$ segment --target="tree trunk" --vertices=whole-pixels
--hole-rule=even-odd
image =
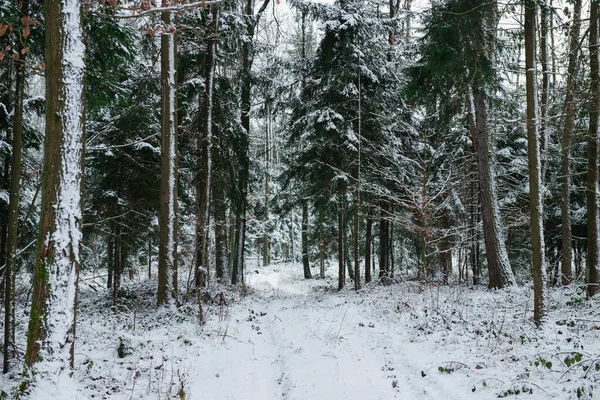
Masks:
[[[151,279],[152,254],[152,238],[149,234],[148,239],[147,257],[148,259],[148,279]]]
[[[5,301],[4,354],[3,373],[9,372],[9,359],[11,356],[9,349],[10,344],[15,342],[12,334],[14,322],[11,317],[15,306],[14,302],[14,280],[17,264],[17,250],[20,186],[22,151],[23,121],[23,107],[25,80],[25,65],[21,65],[16,67],[16,97],[14,113],[14,119],[11,168],[10,169],[11,174],[10,183],[8,216],[6,260],[4,273]],[[29,2],[26,0],[22,4],[22,9],[26,15],[29,15]],[[25,61],[25,53],[20,60]]]
[[[477,159],[479,183],[479,197],[483,222],[483,229],[489,276],[488,288],[500,288],[516,283],[510,266],[505,246],[505,241],[503,237],[495,187],[495,177],[490,156],[489,134],[487,126],[485,103],[485,93],[481,90],[472,89],[468,94],[467,105],[469,116],[469,125]]]
[[[312,277],[309,263],[308,248],[308,217],[309,219],[308,210],[308,203],[305,199],[302,206],[302,260],[304,272],[304,279],[311,279]]]
[[[323,231],[323,227],[321,227],[320,230],[320,275],[321,279],[325,279],[325,248]]]
[[[582,245],[581,241],[577,241],[575,246],[576,252],[575,259],[576,273],[576,277],[579,277],[582,273],[583,266],[582,257],[583,250],[582,249]]]
[[[122,239],[122,228],[120,219],[117,219],[115,223],[115,232],[113,250],[113,289],[112,293],[113,299],[113,306],[117,305],[118,301],[118,295],[120,287],[121,279],[123,268],[121,261]]]
[[[592,0],[590,8],[590,33],[589,37],[590,71],[591,92],[589,133],[588,140],[588,157],[586,201],[587,207],[587,258],[586,273],[587,295],[591,297],[596,293],[598,278],[598,267],[600,246],[598,229],[600,228],[598,210],[598,129],[600,113],[600,86],[598,40],[598,0]]]
[[[394,225],[392,221],[390,221],[389,224],[389,243],[388,247],[389,251],[389,259],[388,264],[390,268],[390,278],[394,278],[395,269],[394,248]],[[392,208],[391,212],[393,213],[393,205]]]
[[[238,190],[240,194],[240,203],[237,211],[234,250],[233,255],[232,284],[238,284],[238,275],[243,280],[243,262],[245,246],[245,238],[246,220],[245,216],[249,169],[249,143],[250,125],[251,91],[252,43],[254,36],[254,21],[250,21],[247,25],[247,30],[246,35],[248,39],[242,42],[241,99],[241,125],[244,130],[243,148],[240,163],[240,168],[238,180]],[[247,0],[245,6],[245,15],[249,18],[253,18],[253,8],[254,4],[253,0]]]
[[[178,151],[177,146],[178,138],[177,115],[176,110],[177,106],[176,41],[176,36],[173,13],[165,10],[162,14],[162,22],[166,28],[161,37],[161,150],[160,213],[159,223],[160,233],[157,302],[159,306],[168,302],[170,298],[177,300],[177,247],[178,241],[177,237],[178,179]],[[169,0],[163,0],[162,7],[170,6]]]
[[[114,273],[114,264],[113,260],[114,254],[113,248],[114,242],[114,237],[113,233],[112,224],[110,224],[110,228],[109,232],[107,236],[107,274],[108,272],[107,279],[107,289],[111,289],[113,287]]]
[[[354,233],[353,237],[354,257],[354,269],[353,274],[354,276],[355,290],[360,290],[361,286],[360,279],[360,262],[359,239],[359,231],[360,227],[359,212],[359,203],[360,199],[359,190],[359,185],[357,182],[356,197],[354,211]]]
[[[581,24],[581,0],[574,0],[574,9],[572,26],[570,40],[569,61],[567,73],[567,82],[565,98],[565,118],[562,142],[561,175],[561,230],[562,234],[561,247],[561,271],[562,277],[561,281],[564,286],[568,284],[572,281],[571,246],[571,218],[570,211],[571,201],[570,196],[571,176],[570,172],[571,142],[574,123],[575,111],[573,102],[576,82],[577,68],[577,55]]]
[[[541,164],[538,134],[537,95],[536,90],[535,57],[536,42],[535,35],[535,10],[536,6],[534,1],[527,0],[525,4],[525,15],[524,19],[525,33],[525,40],[527,112],[528,159],[530,210],[530,221],[532,240],[532,269],[534,285],[534,321],[540,323],[546,312],[545,306],[546,276],[545,253],[543,231],[543,207],[541,193]]]
[[[548,121],[550,106],[549,96],[550,92],[550,72],[548,52],[549,52],[548,45],[549,10],[549,6],[544,3],[540,8],[540,61],[542,65],[542,85],[541,102],[540,106],[541,110],[541,117],[539,125],[539,134],[542,142],[541,149],[541,180],[542,184],[545,180],[548,162],[548,152],[550,137],[551,139]]]
[[[367,211],[367,217],[365,239],[365,282],[367,283],[371,282],[372,278],[371,271],[371,253],[372,231],[372,226],[373,222],[371,205],[369,205]]]
[[[207,252],[209,225],[209,206],[211,190],[212,168],[212,125],[213,103],[214,69],[216,50],[216,40],[218,25],[218,15],[214,7],[212,13],[211,33],[208,41],[205,64],[205,90],[203,94],[203,104],[201,118],[202,131],[198,139],[201,167],[198,186],[196,192],[196,205],[197,209],[195,250],[196,254],[194,275],[196,288],[206,285],[208,270],[209,258]]]
[[[442,222],[444,230],[444,236],[441,241],[442,247],[440,255],[441,260],[443,283],[445,284],[449,284],[449,277],[451,273],[452,269],[452,255],[450,243],[450,238],[448,234],[450,227],[450,221],[448,213],[448,210],[445,210],[442,218]]]
[[[269,210],[270,180],[270,134],[269,129],[271,120],[270,107],[270,103],[271,99],[267,97],[265,106],[267,111],[266,113],[265,146],[265,176],[264,199],[264,203],[263,236],[263,265],[265,266],[270,264],[270,258],[269,237],[268,232]],[[305,278],[306,276],[306,270],[305,272]]]
[[[379,239],[379,278],[385,283],[389,277],[389,231],[389,222],[386,215],[387,211],[386,204],[383,200],[380,207]]]
[[[343,199],[345,196],[343,189],[340,189],[338,209],[338,270],[338,290],[342,290],[345,284],[345,276],[344,253],[344,234],[343,232],[344,228],[343,217]]]
[[[225,165],[226,160],[223,159],[223,155],[220,150],[221,146],[216,146],[213,154],[215,166],[213,175],[215,182],[212,190],[213,202],[215,247],[215,269],[217,281],[223,284],[228,271],[228,232],[226,195],[225,182],[223,178],[223,171],[227,168]],[[220,136],[217,132],[216,139]]]
[[[350,250],[351,248],[348,229],[345,226],[344,233],[344,258],[347,272],[348,276],[353,283],[355,279],[353,264],[350,255]]]
[[[473,282],[473,285],[479,285],[478,256],[478,234],[477,229],[478,221],[478,207],[476,201],[476,186],[477,184],[475,180],[471,180],[470,187],[470,198],[471,202],[469,219],[470,229],[470,237],[469,241],[470,245],[469,258],[471,266]]]
[[[231,282],[235,285],[241,280],[243,281],[243,261],[245,237],[246,218],[242,215],[238,215],[236,218],[234,234],[234,244],[231,252],[232,262]],[[239,187],[243,188],[246,187],[247,182],[240,176]],[[245,211],[245,205],[241,206]],[[241,171],[240,175],[244,175]]]
[[[82,221],[81,200],[84,135],[84,51],[81,22],[80,4],[79,0],[47,0],[44,5],[45,19],[54,23],[46,25],[46,128],[40,224],[38,246],[38,255],[33,278],[32,300],[25,358],[25,365],[39,372],[28,376],[32,379],[48,379],[60,388],[59,380],[68,381],[71,375],[68,371],[73,369],[77,293]],[[58,393],[43,393],[50,398]]]

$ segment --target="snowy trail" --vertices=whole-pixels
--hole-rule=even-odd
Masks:
[[[247,309],[235,310],[230,320],[237,323],[216,351],[203,357],[207,364],[220,365],[219,359],[227,359],[231,365],[218,376],[197,376],[197,385],[191,388],[191,398],[239,399],[242,392],[245,399],[282,399],[291,400],[314,399],[410,399],[425,398],[422,391],[410,385],[415,372],[396,364],[391,360],[408,358],[382,329],[383,325],[364,315],[365,310],[351,298],[354,292],[343,296],[324,295],[309,285],[298,284],[298,281],[280,281],[280,275],[250,275],[247,282],[254,292],[246,305]],[[214,392],[207,393],[201,389],[206,386],[206,380],[224,379],[224,386],[214,385]]]
[[[513,399],[511,391],[534,389],[534,394],[527,393],[527,399],[577,399],[577,389],[588,383],[577,383],[583,372],[575,371],[569,377],[572,381],[557,382],[565,369],[555,355],[552,369],[534,364],[541,354],[547,358],[558,351],[560,360],[564,359],[566,351],[586,348],[586,354],[597,354],[599,329],[574,322],[548,323],[543,336],[524,323],[522,309],[527,307],[528,292],[525,287],[503,292],[480,291],[461,286],[439,288],[408,281],[389,286],[370,285],[357,293],[349,287],[338,293],[333,280],[304,280],[299,265],[275,265],[249,271],[246,281],[249,293],[242,297],[239,291],[228,292],[228,286],[210,288],[209,297],[213,298],[223,291],[229,304],[222,309],[213,301],[205,301],[206,325],[198,325],[196,304],[189,302],[181,307],[153,309],[152,282],[133,288],[129,304],[107,314],[104,299],[91,291],[84,299],[78,333],[91,340],[80,342],[76,359],[77,380],[81,382],[81,399],[102,398],[115,400],[184,398],[190,400],[382,400],[390,399],[431,400],[496,399],[500,394]],[[128,344],[127,354],[118,356],[117,351],[121,338]],[[559,299],[569,299],[573,296],[566,292]],[[593,311],[595,304],[584,305]]]

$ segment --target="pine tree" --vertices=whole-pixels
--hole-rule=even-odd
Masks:
[[[452,112],[457,113],[461,111],[461,104],[456,100],[462,97],[467,111],[467,121],[473,146],[477,159],[477,171],[479,186],[479,196],[489,276],[489,287],[498,288],[514,284],[514,277],[509,263],[497,199],[496,180],[493,158],[491,154],[490,131],[488,113],[489,93],[493,90],[496,79],[493,62],[496,43],[497,4],[494,2],[484,5],[468,0],[455,1],[433,4],[432,13],[426,20],[426,33],[421,42],[420,49],[422,60],[410,72],[413,87],[421,87],[415,93],[427,96],[433,94],[443,97],[438,99]]]

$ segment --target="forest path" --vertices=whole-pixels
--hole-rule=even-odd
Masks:
[[[390,322],[384,313],[374,312],[379,306],[370,301],[367,295],[349,290],[339,293],[332,289],[332,282],[317,280],[306,280],[289,271],[290,265],[248,272],[247,281],[250,293],[241,303],[230,306],[228,318],[218,330],[223,339],[215,349],[202,357],[208,365],[228,364],[217,376],[197,377],[197,388],[192,385],[191,398],[230,399],[284,399],[288,400],[371,399],[457,399],[430,377],[422,378],[417,347],[406,353],[404,343],[407,336],[400,325]],[[197,398],[193,393],[203,393]],[[217,384],[214,380],[221,380],[222,384]],[[206,392],[206,384],[212,389]]]

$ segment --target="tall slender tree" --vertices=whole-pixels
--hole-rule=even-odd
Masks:
[[[250,162],[249,157],[249,144],[252,78],[252,68],[254,53],[254,48],[253,44],[256,27],[261,16],[264,12],[270,1],[271,0],[264,0],[258,11],[254,14],[254,0],[246,0],[244,8],[244,14],[246,22],[246,35],[241,45],[242,49],[241,90],[241,116],[240,118],[245,137],[241,140],[242,154],[240,161],[240,169],[238,173],[238,179],[239,203],[236,208],[236,216],[232,262],[232,270],[231,279],[233,284],[237,284],[243,277],[244,254],[245,250],[246,224],[246,208]]]
[[[600,236],[599,232],[600,226],[598,210],[598,195],[599,191],[598,182],[598,144],[600,109],[600,69],[598,45],[599,27],[598,19],[599,15],[597,0],[592,0],[590,4],[590,27],[589,40],[591,97],[590,106],[590,116],[587,153],[588,151],[587,184],[586,198],[587,210],[587,257],[586,276],[587,292],[588,296],[592,296],[597,292],[598,272],[600,257]]]
[[[573,18],[571,26],[569,50],[569,61],[567,71],[567,79],[564,108],[565,116],[562,140],[561,163],[561,230],[562,234],[561,247],[561,273],[562,277],[561,281],[564,286],[572,281],[572,268],[571,201],[571,170],[570,166],[571,150],[571,145],[575,116],[574,96],[576,87],[578,67],[577,55],[581,24],[581,0],[574,0],[574,5]]]
[[[159,305],[165,304],[171,298],[177,299],[177,247],[178,243],[177,239],[178,177],[178,152],[177,145],[178,141],[177,108],[176,38],[175,16],[172,11],[162,11],[163,32],[161,34],[161,146],[160,214],[159,223],[160,230],[157,301]],[[171,5],[170,0],[163,0],[162,6],[167,7]]]
[[[9,360],[14,352],[9,351],[10,344],[14,344],[13,329],[14,322],[12,318],[14,306],[14,281],[17,264],[17,248],[19,213],[20,184],[22,156],[23,128],[23,114],[25,90],[27,52],[22,50],[27,47],[31,18],[31,10],[29,0],[20,3],[21,15],[21,20],[23,24],[21,36],[17,50],[17,54],[21,54],[20,59],[23,63],[16,66],[15,100],[10,177],[6,257],[4,275],[4,304],[5,308],[4,345],[4,352],[3,373],[7,373],[9,369]]]
[[[541,322],[546,312],[546,281],[545,254],[543,230],[543,214],[541,190],[542,181],[541,174],[540,144],[538,136],[538,118],[535,64],[536,46],[536,0],[526,0],[524,13],[525,51],[527,110],[528,163],[529,179],[530,221],[532,240],[532,270],[534,282],[534,319],[537,323]]]
[[[214,75],[217,42],[218,14],[215,6],[210,13],[212,18],[210,26],[204,69],[205,77],[204,93],[202,95],[202,103],[200,124],[202,132],[199,133],[198,144],[201,166],[199,177],[199,183],[196,190],[196,205],[197,209],[196,224],[196,240],[195,245],[196,249],[195,264],[195,283],[197,288],[204,285],[206,277],[204,271],[208,271],[208,260],[207,247],[209,227],[209,205],[211,194],[212,172],[212,143],[213,139],[212,130]]]

